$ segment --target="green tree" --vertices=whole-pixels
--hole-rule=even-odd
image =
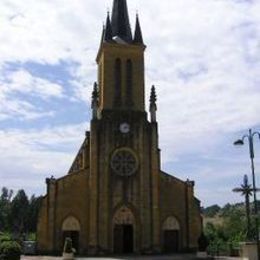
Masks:
[[[29,233],[30,232],[36,232],[38,219],[38,215],[40,208],[42,199],[41,195],[40,197],[36,197],[35,195],[32,195],[29,202],[28,217],[28,222],[27,224]]]
[[[247,228],[246,221],[246,216],[244,208],[238,207],[233,207],[224,219],[223,227],[224,227],[226,237],[228,238],[228,242],[234,245],[235,246],[240,242],[246,239]]]
[[[10,226],[10,208],[13,191],[11,190],[9,190],[5,187],[3,187],[1,192],[0,201],[0,231],[5,231],[9,230]]]
[[[205,234],[209,241],[209,245],[208,249],[212,255],[216,255],[220,252],[224,252],[228,253],[234,248],[238,247],[239,242],[245,241],[246,237],[247,228],[246,223],[246,216],[244,207],[240,205],[232,205],[228,204],[223,208],[222,220],[222,224],[215,225],[211,223],[207,223],[204,229]]]
[[[221,208],[221,207],[216,204],[214,205],[213,205],[204,209],[203,208],[203,212],[204,216],[208,217],[212,217],[216,216],[217,212],[218,214],[219,212]]]
[[[29,218],[28,217],[29,207],[29,203],[28,198],[24,190],[19,190],[16,195],[13,199],[11,203],[10,217],[12,225],[13,230],[11,230],[15,233],[21,234],[28,231],[28,222]]]

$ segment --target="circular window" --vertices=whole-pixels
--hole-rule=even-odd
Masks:
[[[121,176],[130,176],[136,172],[138,166],[136,157],[134,153],[130,150],[126,149],[122,149],[115,151],[111,159],[111,167],[113,171],[117,174]]]

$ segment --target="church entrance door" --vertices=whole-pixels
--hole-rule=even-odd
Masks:
[[[62,240],[59,242],[62,242],[62,248],[63,248],[65,240],[67,237],[72,239],[72,244],[73,248],[75,248],[77,255],[79,252],[79,246],[80,228],[81,230],[79,220],[72,216],[69,216],[63,221],[62,226]]]
[[[72,242],[72,246],[76,251],[76,255],[79,251],[79,232],[77,231],[64,231],[63,234],[63,246],[66,238],[71,238]]]
[[[179,251],[180,247],[180,224],[178,220],[173,216],[171,216],[167,218],[163,224],[163,238],[164,252],[169,253],[174,253]]]
[[[114,253],[122,254],[120,253],[126,254],[133,253],[133,245],[134,239],[133,230],[133,226],[131,225],[115,225],[114,230]]]
[[[177,230],[165,230],[164,233],[164,251],[167,253],[173,253],[178,252],[179,244],[179,235]]]

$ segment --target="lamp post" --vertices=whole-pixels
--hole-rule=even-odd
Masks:
[[[248,139],[249,146],[249,150],[251,165],[252,176],[253,184],[253,192],[254,204],[254,208],[255,228],[255,233],[256,231],[255,238],[257,246],[257,259],[260,260],[260,253],[259,234],[259,230],[258,211],[257,202],[256,191],[257,193],[255,176],[254,155],[254,137],[258,135],[258,136],[260,140],[260,133],[258,132],[252,132],[251,128],[250,130],[249,128],[249,134],[247,135],[245,135],[240,139],[235,142],[234,141],[234,145],[244,145],[245,140]]]

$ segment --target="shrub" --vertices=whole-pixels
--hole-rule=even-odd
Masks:
[[[30,241],[36,241],[36,233],[29,233],[27,237],[27,240]]]
[[[5,241],[11,241],[12,239],[10,234],[6,233],[1,233],[0,236],[0,244]]]
[[[2,241],[0,245],[0,259],[3,260],[20,260],[20,256],[22,251],[21,247],[17,242],[13,241]]]
[[[203,231],[202,233],[198,240],[199,250],[199,251],[203,252],[206,251],[207,247],[209,246],[209,242],[207,238],[204,234]]]

